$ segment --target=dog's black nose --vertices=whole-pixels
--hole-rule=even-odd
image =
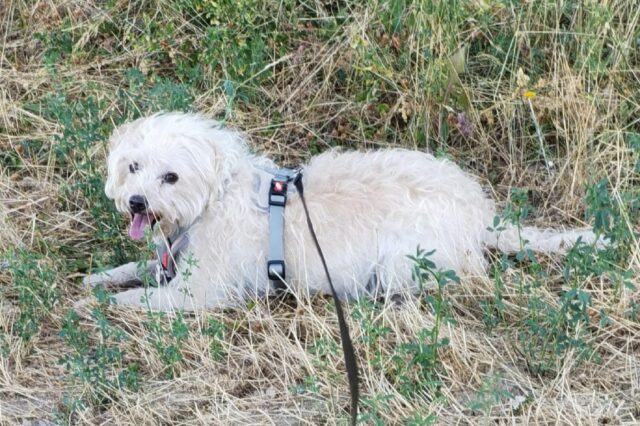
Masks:
[[[147,203],[145,198],[142,196],[138,195],[134,195],[130,197],[129,202],[129,206],[133,214],[134,213],[140,213],[145,211],[147,207]]]

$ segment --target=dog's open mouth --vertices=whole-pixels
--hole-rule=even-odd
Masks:
[[[131,223],[129,231],[129,235],[132,239],[136,240],[140,240],[144,237],[144,233],[147,226],[152,229],[155,224],[159,219],[157,215],[151,212],[144,212],[140,213],[132,213]]]

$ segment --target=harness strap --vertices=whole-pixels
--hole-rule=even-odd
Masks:
[[[168,237],[166,244],[160,244],[156,245],[156,250],[158,261],[156,268],[156,281],[161,285],[167,285],[177,274],[177,261],[182,251],[189,243],[189,235],[188,231],[179,232],[177,237],[173,242]]]
[[[284,259],[284,214],[287,198],[288,184],[298,175],[298,171],[287,169],[276,170],[270,184],[268,201],[269,209],[269,237],[267,259],[267,268],[268,276],[276,289],[282,289],[286,288],[285,280],[286,276],[286,271]]]

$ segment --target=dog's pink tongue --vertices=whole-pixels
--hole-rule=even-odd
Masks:
[[[148,214],[143,214],[135,213],[132,220],[129,232],[130,237],[135,240],[141,240],[144,236],[144,231],[146,226],[150,224],[150,218]]]

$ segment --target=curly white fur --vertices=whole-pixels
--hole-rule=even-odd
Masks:
[[[271,288],[266,273],[266,253],[268,242],[268,216],[255,203],[253,178],[257,167],[273,167],[272,160],[251,154],[239,133],[219,128],[217,123],[195,114],[169,113],[141,119],[117,129],[111,139],[106,192],[122,212],[129,212],[128,200],[133,195],[145,195],[151,210],[161,218],[153,231],[154,240],[160,244],[179,227],[190,226],[190,245],[179,261],[179,275],[166,286],[149,290],[145,299],[145,289],[135,289],[116,294],[116,301],[121,304],[149,306],[156,309],[217,307],[229,305],[248,296],[268,294]],[[496,213],[493,201],[486,197],[478,183],[453,163],[419,152],[395,149],[371,152],[325,153],[313,158],[304,168],[305,195],[316,231],[338,293],[345,298],[369,294],[367,284],[374,275],[385,293],[412,286],[412,261],[406,256],[415,253],[417,247],[435,251],[431,258],[439,268],[453,269],[466,278],[485,274],[484,250],[490,246],[509,252],[520,249],[520,239],[515,229],[509,228],[498,236],[487,230]],[[299,197],[293,193],[287,204],[285,216],[285,255],[288,285],[294,289],[326,293],[328,286],[317,252],[311,240]],[[561,252],[579,237],[590,243],[595,237],[590,230],[555,231],[524,228],[522,236],[533,250],[548,253]],[[169,171],[180,176],[175,184],[168,184],[161,179]],[[120,270],[132,273],[136,269],[126,265]],[[135,162],[137,169],[133,174],[128,167]]]

